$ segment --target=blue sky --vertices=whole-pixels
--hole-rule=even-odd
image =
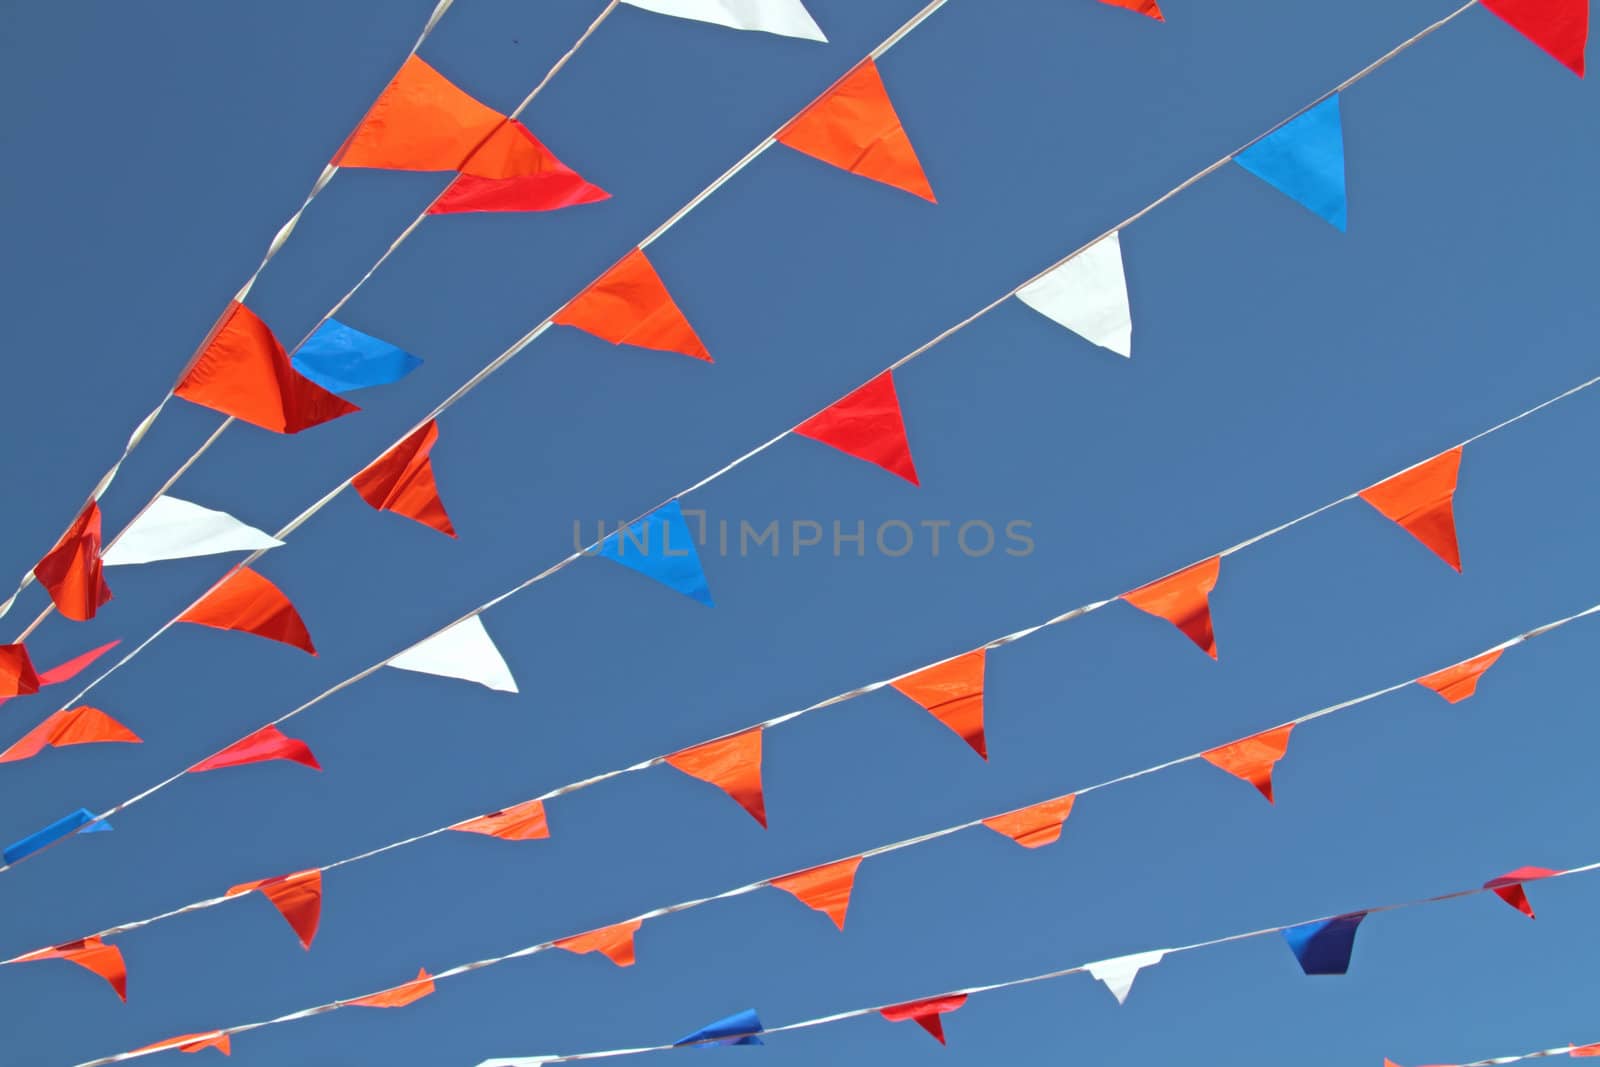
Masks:
[[[385,671],[295,721],[326,771],[279,764],[196,777],[4,877],[4,957],[387,842],[801,706],[1124,590],[1394,472],[1593,374],[1594,92],[1486,12],[1474,11],[1345,96],[1351,232],[1341,234],[1236,167],[1213,176],[1123,234],[1135,318],[1134,359],[1123,362],[1013,303],[915,363],[899,378],[921,489],[801,439],[785,442],[689,501],[735,523],[1030,522],[1031,555],[865,554],[706,555],[713,610],[600,560],[585,561],[486,617],[521,684],[520,696]],[[302,610],[322,655],[197,628],[175,630],[94,694],[147,743],[56,751],[3,768],[6,841],[77,807],[105,808],[395,650],[571,550],[573,523],[627,518],[814,411],[1453,8],[1433,0],[1314,8],[1255,0],[1171,1],[1165,26],[1085,0],[954,1],[881,64],[886,82],[941,202],[936,206],[775,149],[651,251],[716,365],[552,331],[445,418],[434,458],[459,543],[343,496],[261,564]],[[1166,626],[1120,604],[990,656],[987,764],[896,693],[874,693],[768,736],[766,833],[713,789],[661,769],[551,804],[551,841],[516,845],[457,834],[329,874],[322,933],[308,954],[259,897],[129,935],[130,1003],[62,963],[0,969],[11,1063],[63,1066],[172,1035],[265,1018],[1047,797],[1219,743],[1328,703],[1423,673],[1600,599],[1591,391],[1468,449],[1457,500],[1465,573],[1458,576],[1369,509],[1350,503],[1228,561],[1214,601],[1221,658],[1215,665]],[[666,1041],[745,1006],[774,1023],[1476,884],[1520,864],[1565,867],[1597,859],[1589,622],[1515,651],[1458,707],[1415,688],[1297,733],[1272,806],[1213,768],[1191,765],[1083,801],[1058,845],[1032,853],[975,832],[864,865],[845,934],[775,891],[647,924],[634,969],[554,953],[461,978],[405,1012],[349,1012],[240,1036],[231,1063],[418,1066]],[[430,3],[32,4],[5,14],[5,308],[11,496],[0,559],[20,574],[48,545],[405,52]],[[830,46],[722,30],[622,9],[524,116],[538,137],[615,199],[558,214],[430,220],[342,316],[427,360],[405,383],[359,396],[364,413],[288,440],[246,428],[227,434],[176,492],[273,529],[355,469],[884,38],[921,0],[809,0]],[[947,1020],[948,1050],[909,1026],[867,1019],[716,1054],[787,1064],[1157,1062],[1445,1063],[1600,1037],[1588,994],[1592,880],[1534,887],[1535,924],[1486,897],[1368,921],[1347,979],[1301,977],[1284,945],[1265,940],[1177,958],[1142,976],[1126,1008],[1084,977],[977,1000]],[[251,299],[283,337],[298,338],[440,186],[438,175],[343,174],[317,203]],[[448,15],[424,55],[480,99],[509,109],[594,16],[597,0],[473,0]],[[111,638],[140,639],[211,583],[215,558],[112,571],[116,600],[90,625],[51,621],[30,644],[44,665]],[[105,501],[116,529],[217,421],[180,403],[165,417]],[[0,711],[6,744],[55,706],[39,696]]]

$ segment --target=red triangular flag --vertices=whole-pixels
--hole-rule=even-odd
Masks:
[[[416,55],[410,56],[330,162],[335,166],[422,171],[457,171],[508,123],[507,117],[470,96]],[[503,153],[485,153],[485,166],[492,159],[515,173],[534,173],[530,170],[515,171],[515,165],[533,166],[532,153],[524,150],[518,159],[508,160]],[[499,173],[492,176],[509,178],[510,174]]]
[[[874,60],[870,56],[797,116],[776,135],[777,142],[852,173],[896,187],[932,202],[936,201],[927,178],[890,99]]]
[[[864,857],[857,856],[774,879],[769,884],[791,894],[807,906],[828,916],[839,929],[843,931],[855,877]]]
[[[547,839],[550,835],[543,803],[539,800],[531,800],[504,810],[480,816],[452,825],[451,830],[492,836],[511,841]]]
[[[1018,844],[1030,849],[1042,847],[1056,842],[1060,837],[1064,823],[1071,814],[1076,798],[1074,793],[984,820],[983,825],[1010,838]]]
[[[40,680],[23,643],[0,645],[0,697],[8,698],[36,693],[40,686]]]
[[[1509,905],[1532,919],[1536,917],[1523,887],[1523,883],[1553,876],[1560,872],[1542,867],[1522,867],[1486,882],[1484,886]]]
[[[577,954],[601,953],[619,967],[627,967],[635,964],[634,935],[642,925],[642,920],[635,920],[555,941],[554,947]]]
[[[1600,1043],[1581,1046],[1574,1046],[1569,1049],[1568,1056],[1576,1058],[1585,1058],[1600,1057]]]
[[[439,496],[429,455],[438,438],[437,421],[431,419],[352,479],[352,486],[370,506],[380,510],[388,510],[455,537],[456,533]]]
[[[959,736],[983,758],[987,760],[983,713],[983,698],[986,649],[980,649],[915,673],[892,683],[893,688],[919,704]]]
[[[251,309],[233,301],[174,390],[175,395],[265,429],[282,434],[292,434],[361,410],[298,373],[268,326]]]
[[[140,743],[142,739],[116,720],[95,708],[81,706],[68,710],[62,710],[51,714],[37,726],[0,754],[0,763],[32,758],[48,746],[57,747],[106,742]]]
[[[1140,610],[1171,622],[1212,658],[1218,658],[1208,599],[1219,578],[1221,557],[1217,556],[1125,594],[1120,598]]]
[[[1292,723],[1204,752],[1201,757],[1218,768],[1254,785],[1271,804],[1274,800],[1272,776],[1274,765],[1284,757],[1293,727]]]
[[[1158,5],[1157,0],[1100,0],[1103,3],[1128,9],[1148,16],[1158,21],[1164,21],[1164,16]]]
[[[1589,0],[1483,0],[1484,5],[1580,77],[1585,74],[1585,48],[1588,34],[1589,14]]]
[[[80,512],[71,526],[52,549],[34,568],[33,574],[47,590],[56,608],[64,617],[77,621],[86,621],[94,617],[98,608],[112,599],[112,593],[104,580],[101,559],[102,520],[97,502],[91,499]]]
[[[211,1031],[211,1032],[181,1035],[148,1045],[135,1050],[135,1052],[149,1052],[171,1050],[175,1049],[184,1053],[194,1053],[214,1048],[226,1056],[231,1055],[231,1036],[224,1031]]]
[[[827,444],[847,454],[874,464],[905,479],[915,486],[919,484],[891,371],[884,373],[794,428],[793,433]]]
[[[1463,450],[1457,447],[1362,491],[1360,497],[1392,521],[1398,524],[1447,563],[1459,572],[1461,565],[1452,504]]]
[[[435,984],[426,969],[419,969],[417,978],[411,982],[378,993],[344,1002],[345,1006],[357,1006],[373,1008],[397,1008],[407,1006],[435,992]]]
[[[125,963],[118,947],[106,944],[98,937],[92,937],[33,952],[17,958],[15,962],[28,962],[55,959],[63,959],[86,969],[102,978],[109,983],[122,1001],[127,1001],[127,975]]]
[[[942,1015],[956,1010],[963,1006],[967,999],[966,994],[932,998],[879,1009],[879,1014],[887,1020],[893,1022],[913,1020],[942,1044],[946,1044],[941,1019]]]
[[[323,894],[321,870],[309,870],[234,886],[227,891],[226,896],[231,897],[257,890],[266,896],[292,928],[305,949],[309,950],[318,930]]]
[[[668,764],[684,773],[721,788],[765,828],[767,824],[761,775],[762,746],[762,727],[756,727],[729,737],[695,746],[664,757]]]
[[[316,652],[302,619],[289,600],[274,584],[249,567],[243,567],[234,571],[176,620],[220,629],[250,633],[299,648],[314,656]]]
[[[579,329],[614,344],[627,344],[662,351],[674,352],[711,362],[709,353],[671,296],[644,252],[636,248],[554,315],[551,322]]]
[[[1497,649],[1418,679],[1417,683],[1433,690],[1453,705],[1474,695],[1481,676],[1496,663],[1505,650]]]
[[[214,770],[276,760],[284,760],[301,764],[320,771],[321,767],[308,745],[304,741],[286,736],[275,726],[267,726],[188,769],[190,773]]]
[[[513,120],[500,128],[462,167],[462,172],[428,208],[428,214],[471,212],[548,211],[609,199],[610,193],[586,181],[549,151],[520,121]],[[531,172],[522,156],[531,150],[534,159]]]
[[[120,638],[98,647],[38,674],[40,685],[54,685],[70,680],[104,654],[120,644]]]

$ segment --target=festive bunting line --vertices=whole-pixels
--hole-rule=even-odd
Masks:
[[[1515,1055],[1485,1059],[1454,1065],[1454,1067],[1497,1067],[1529,1060],[1560,1056],[1570,1056],[1574,1058],[1588,1058],[1600,1056],[1600,1042],[1583,1045],[1567,1045]],[[1383,1067],[1400,1067],[1386,1058]]]

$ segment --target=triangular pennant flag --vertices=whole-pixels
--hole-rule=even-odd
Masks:
[[[331,160],[334,166],[419,171],[457,171],[469,157],[507,122],[506,116],[473,98],[413,53]]]
[[[609,199],[610,193],[587,181],[560,160],[519,121],[514,120],[501,127],[463,166],[463,171],[428,208],[429,215],[469,212],[510,212],[555,210]],[[532,171],[511,176],[499,175],[505,168],[500,161],[511,153],[519,158],[531,151],[537,160]],[[520,161],[513,169],[525,170],[528,164]]]
[[[892,682],[892,687],[917,703],[964,740],[981,757],[987,760],[987,754],[983,715],[983,698],[986,649],[979,649]]]
[[[709,353],[667,289],[643,250],[636,248],[554,315],[552,323],[576,328],[614,344],[626,344],[661,351],[674,352],[711,362]]]
[[[920,485],[913,461],[892,373],[887,371],[794,428],[793,433],[821,442],[847,454],[874,464],[916,485]]]
[[[666,756],[664,761],[679,771],[721,788],[765,828],[767,824],[761,774],[762,748],[762,727],[756,727],[729,737],[701,744]]]
[[[292,434],[361,410],[298,373],[269,327],[251,310],[236,301],[231,304],[174,390],[174,395],[273,432]]]
[[[597,555],[624,565],[708,606],[714,605],[694,541],[676,499],[626,528],[615,531],[601,542]]]
[[[864,857],[857,856],[771,880],[772,886],[793,895],[805,905],[828,916],[839,929],[843,930],[857,871]]]
[[[1362,491],[1360,497],[1386,517],[1396,523],[1459,572],[1461,565],[1453,508],[1453,497],[1457,487],[1462,448],[1457,447]]]
[[[1270,803],[1274,802],[1272,777],[1274,767],[1285,755],[1293,727],[1290,723],[1202,753],[1202,758],[1216,767],[1253,785]]]
[[[9,865],[45,848],[68,836],[78,833],[108,832],[112,830],[111,824],[104,820],[96,822],[93,813],[81,807],[76,811],[54,822],[48,826],[6,847],[3,852],[3,862]]]
[[[555,941],[554,947],[579,955],[599,952],[619,967],[629,967],[635,963],[634,936],[642,925],[642,920],[633,920]]]
[[[456,533],[439,495],[429,454],[438,438],[437,420],[430,419],[351,480],[351,485],[366,502],[375,509],[391,511],[454,537]]]
[[[827,39],[800,0],[623,0],[634,7],[664,15],[705,22],[740,30],[764,32],[826,43]]]
[[[1025,848],[1034,849],[1052,844],[1059,840],[1064,824],[1072,812],[1076,798],[1075,793],[1001,815],[983,819],[984,826],[1011,839]]]
[[[1535,913],[1527,897],[1523,886],[1524,882],[1539,880],[1557,875],[1559,872],[1543,867],[1522,867],[1484,883],[1484,888],[1490,890],[1507,904],[1531,919],[1535,919]]]
[[[1589,25],[1589,0],[1483,0],[1484,6],[1504,20],[1580,77],[1585,75],[1585,50]]]
[[[230,888],[225,895],[231,897],[258,890],[273,904],[294,931],[305,949],[309,950],[318,930],[323,896],[322,875],[321,870],[310,870],[238,885]]]
[[[332,393],[341,394],[362,388],[395,383],[423,364],[421,359],[389,343],[329,318],[295,350],[291,361],[293,368],[303,376]]]
[[[1128,9],[1148,16],[1158,21],[1164,21],[1164,16],[1160,9],[1156,0],[1100,0],[1103,3]]]
[[[409,983],[368,996],[345,1001],[345,1006],[356,1006],[374,1008],[398,1008],[407,1006],[435,992],[435,984],[426,969],[419,969],[417,978]]]
[[[98,937],[92,937],[33,952],[17,958],[15,962],[30,962],[57,959],[66,960],[86,969],[105,980],[125,1003],[127,999],[127,975],[125,963],[119,948],[114,945],[107,945]]]
[[[967,999],[967,995],[957,995],[924,999],[879,1009],[879,1014],[885,1019],[892,1022],[910,1020],[914,1021],[943,1045],[946,1041],[942,1025],[942,1015],[952,1012],[963,1006]]]
[[[175,1050],[185,1053],[195,1053],[209,1049],[214,1049],[226,1056],[231,1055],[231,1038],[228,1033],[221,1031],[213,1031],[205,1033],[187,1034],[171,1038],[142,1047],[132,1051],[140,1053]]]
[[[1341,231],[1347,227],[1345,159],[1339,96],[1334,95],[1276,129],[1236,156],[1235,160],[1240,166],[1322,217]]]
[[[1170,622],[1215,660],[1217,651],[1208,599],[1219,579],[1221,557],[1217,556],[1125,594],[1120,598],[1140,610]]]
[[[1029,307],[1094,344],[1126,357],[1131,356],[1132,320],[1118,232],[1114,232],[1017,291],[1017,298]]]
[[[35,670],[25,647],[22,643],[6,645],[0,645],[0,696],[11,697],[36,693],[40,687],[41,679]]]
[[[1600,1057],[1600,1043],[1581,1046],[1574,1046],[1569,1050],[1568,1055],[1575,1058],[1583,1058]]]
[[[102,521],[98,503],[91,499],[80,512],[70,527],[52,549],[33,569],[33,574],[47,590],[56,608],[64,617],[77,621],[86,621],[94,617],[98,608],[113,598],[103,576],[101,554]]]
[[[240,551],[257,551],[280,547],[284,542],[221,511],[213,510],[175,497],[161,495],[121,533],[103,555],[105,566],[132,565]]]
[[[1452,704],[1460,702],[1474,695],[1482,675],[1496,663],[1505,650],[1497,649],[1418,679],[1417,683],[1434,691]]]
[[[63,747],[83,744],[112,742],[141,743],[141,738],[117,721],[98,709],[86,706],[54,712],[37,726],[0,754],[0,763],[27,759],[36,755],[46,747]]]
[[[316,652],[302,619],[289,600],[274,584],[249,567],[235,570],[194,605],[182,614],[177,621],[252,634],[299,648],[315,657]]]
[[[531,800],[507,809],[472,818],[450,826],[451,830],[491,836],[510,841],[543,840],[550,837],[544,805],[541,800]]]
[[[874,60],[870,56],[786,125],[775,137],[779,143],[849,172],[907,191],[935,203],[933,191],[890,99]]]
[[[398,669],[473,682],[499,692],[518,693],[517,686],[509,668],[478,615],[472,615],[397,655],[385,665]]]
[[[90,665],[101,656],[121,643],[118,639],[98,647],[38,674],[39,685],[54,685],[70,680]],[[3,676],[4,668],[0,666],[0,676]]]
[[[746,1046],[759,1046],[765,1044],[758,1035],[765,1030],[755,1010],[746,1009],[709,1024],[674,1042],[674,1047],[691,1045]]]
[[[189,772],[194,773],[276,760],[286,760],[320,771],[321,767],[308,745],[304,741],[286,736],[275,726],[267,726],[190,768]]]
[[[1091,976],[1105,985],[1120,1005],[1125,1003],[1138,973],[1143,969],[1160,963],[1166,954],[1166,950],[1156,950],[1092,963],[1085,968]]]
[[[1364,911],[1291,927],[1281,932],[1306,975],[1342,975],[1347,972],[1358,927],[1366,915]]]

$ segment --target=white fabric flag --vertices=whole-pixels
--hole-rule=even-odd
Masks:
[[[1016,295],[1026,305],[1095,344],[1127,357],[1131,355],[1132,320],[1118,232],[1114,232],[1021,290]]]
[[[826,37],[806,9],[802,0],[622,0],[636,7],[664,15],[706,22],[742,30],[762,31],[780,35],[824,42]]]
[[[386,664],[394,668],[475,682],[495,691],[517,693],[518,689],[510,670],[478,616],[474,615],[401,653]]]
[[[1125,1003],[1137,974],[1144,968],[1159,963],[1165,956],[1167,950],[1158,950],[1092,963],[1085,967],[1091,976],[1105,984],[1121,1005]]]
[[[280,547],[283,543],[263,531],[247,525],[227,513],[206,508],[178,498],[162,495],[129,526],[104,553],[102,561],[106,566],[129,565],[239,551],[251,551]]]

